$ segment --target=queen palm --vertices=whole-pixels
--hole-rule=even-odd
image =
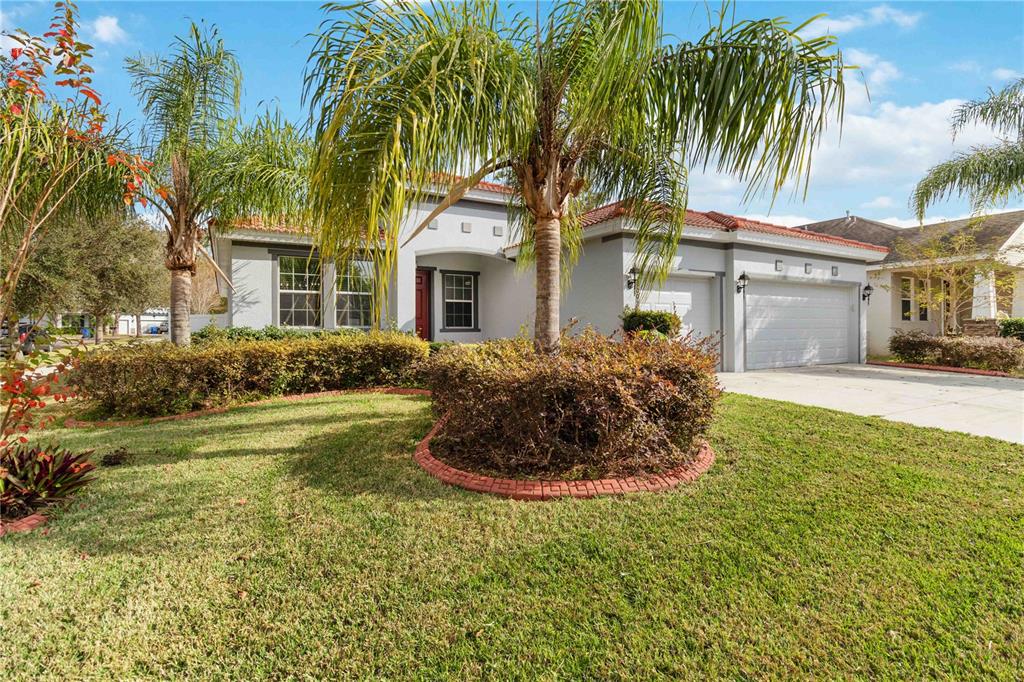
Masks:
[[[976,147],[932,168],[916,187],[911,202],[919,220],[923,220],[928,206],[952,195],[965,196],[970,200],[974,211],[979,212],[992,205],[1024,193],[1024,79],[1018,79],[999,92],[990,92],[988,98],[969,102],[958,108],[953,117],[953,132],[955,136],[971,125],[987,125],[1002,138],[995,144]]]
[[[580,213],[595,202],[615,198],[627,203],[636,235],[642,287],[664,278],[684,225],[688,165],[731,173],[745,180],[749,191],[777,193],[788,180],[806,181],[812,149],[832,115],[842,116],[844,66],[833,37],[805,38],[807,24],[794,27],[780,19],[727,23],[725,10],[696,41],[673,41],[662,30],[661,4],[653,1],[593,2],[566,0],[553,4],[547,17],[519,15],[506,20],[494,2],[471,0],[461,4],[371,3],[358,6],[327,5],[329,16],[310,57],[306,80],[316,137],[311,185],[312,203],[319,218],[321,249],[342,259],[368,250],[384,273],[391,271],[401,239],[412,237],[480,180],[493,174],[514,187],[510,205],[518,237],[536,265],[535,345],[549,352],[558,346],[560,281],[563,253],[572,257],[580,246]],[[443,198],[437,210],[406,235],[401,228],[409,208],[439,190]],[[384,295],[388,276],[377,277],[377,296]]]
[[[204,231],[230,225],[236,218],[296,216],[302,207],[307,174],[307,145],[300,131],[269,111],[247,125],[239,120],[242,75],[236,59],[219,38],[216,29],[202,29],[193,23],[187,37],[176,39],[169,57],[140,57],[127,60],[127,68],[133,79],[133,89],[147,118],[144,131],[148,156],[155,164],[143,197],[162,214],[167,235],[164,263],[171,272],[171,340],[180,345],[190,343],[191,282],[201,248]]]

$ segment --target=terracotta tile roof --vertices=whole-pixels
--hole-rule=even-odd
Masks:
[[[287,224],[279,221],[265,221],[257,217],[250,217],[235,221],[231,226],[231,229],[240,229],[264,232],[288,234],[303,234],[309,232],[301,226]]]
[[[870,249],[883,253],[889,252],[886,247],[868,243],[796,228],[791,228],[714,211],[703,212],[687,209],[685,220],[689,226],[732,231],[738,230],[774,234],[820,242]],[[587,212],[582,219],[582,223],[585,228],[625,215],[626,211],[623,202],[616,202]]]

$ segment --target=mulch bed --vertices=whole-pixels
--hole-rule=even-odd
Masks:
[[[587,498],[637,492],[658,492],[673,488],[684,482],[693,482],[710,468],[715,460],[715,454],[707,442],[703,442],[696,455],[688,462],[668,472],[658,475],[588,480],[540,480],[506,479],[482,475],[458,469],[443,462],[432,455],[429,448],[430,443],[445,422],[444,418],[436,422],[427,435],[418,445],[413,457],[423,469],[442,482],[472,491],[497,495],[519,500],[549,500],[564,497]]]

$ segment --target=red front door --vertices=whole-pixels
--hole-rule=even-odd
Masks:
[[[428,270],[417,269],[416,274],[415,299],[415,322],[416,334],[422,339],[430,341],[432,337],[431,311],[432,307],[432,271]]]

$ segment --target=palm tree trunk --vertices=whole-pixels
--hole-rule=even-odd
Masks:
[[[537,219],[535,230],[536,282],[536,306],[534,342],[538,352],[551,353],[556,352],[559,344],[560,319],[560,220],[556,218]]]
[[[192,272],[187,269],[176,269],[171,271],[171,288],[170,323],[171,341],[175,344],[180,346],[189,345],[191,340],[190,329],[190,318],[192,287]]]

